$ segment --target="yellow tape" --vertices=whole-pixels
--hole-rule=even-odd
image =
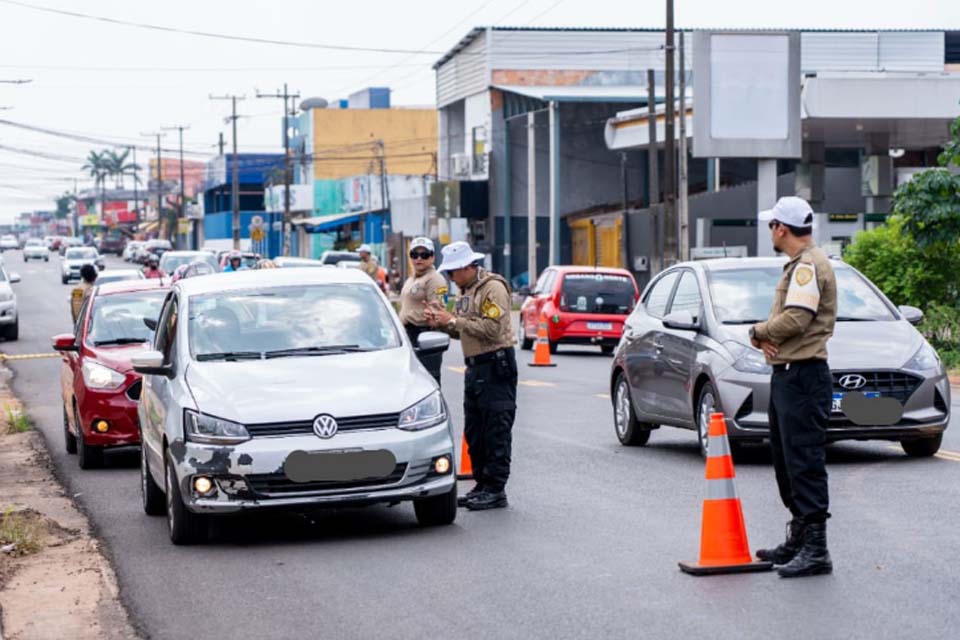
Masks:
[[[23,360],[40,359],[57,358],[61,357],[61,353],[55,353],[31,354],[17,354],[13,355],[0,353],[0,361]]]

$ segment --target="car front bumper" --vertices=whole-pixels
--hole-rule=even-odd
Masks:
[[[117,446],[136,445],[140,443],[137,401],[131,398],[128,394],[133,383],[128,380],[122,390],[108,391],[86,390],[82,397],[78,399],[78,411],[84,434],[86,444],[98,446]],[[109,430],[105,433],[96,432],[93,428],[94,423],[103,419],[109,423]]]

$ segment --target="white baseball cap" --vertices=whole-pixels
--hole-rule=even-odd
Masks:
[[[423,248],[427,249],[431,253],[435,253],[435,247],[433,242],[430,238],[424,237],[417,237],[412,240],[410,247],[410,251],[419,248]]]
[[[358,247],[357,251],[358,253],[362,253],[364,252],[368,253],[372,253],[372,251],[371,247],[367,244],[362,244]]]
[[[462,241],[458,241],[445,246],[442,250],[443,261],[439,269],[441,271],[450,271],[462,268],[470,265],[479,260],[484,259],[485,255],[474,251],[467,242]]]
[[[776,221],[793,227],[804,228],[813,227],[813,211],[808,202],[799,197],[789,196],[780,198],[772,209],[759,212],[758,220],[762,222]]]

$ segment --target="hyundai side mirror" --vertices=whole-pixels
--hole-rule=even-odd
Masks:
[[[917,325],[924,319],[924,312],[914,306],[902,305],[898,307],[904,319],[912,325]]]
[[[52,337],[52,347],[54,351],[61,352],[76,352],[80,350],[76,342],[76,337],[72,334],[60,334]]]
[[[450,344],[450,337],[445,333],[434,331],[428,331],[420,334],[417,338],[416,349],[418,353],[423,354],[441,353],[447,350]]]
[[[9,281],[11,284],[15,284],[21,282],[21,276],[19,273],[13,272],[8,275]]]
[[[694,318],[692,314],[688,311],[678,311],[669,314],[663,318],[663,323],[665,327],[677,330],[698,331],[700,327],[698,320]]]

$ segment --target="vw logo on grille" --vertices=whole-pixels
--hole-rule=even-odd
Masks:
[[[317,436],[324,439],[328,439],[334,436],[338,430],[338,425],[334,417],[326,414],[318,416],[314,421],[313,430]]]
[[[851,390],[859,389],[865,386],[867,381],[863,376],[856,374],[849,374],[841,377],[840,376],[839,383],[843,388]]]

